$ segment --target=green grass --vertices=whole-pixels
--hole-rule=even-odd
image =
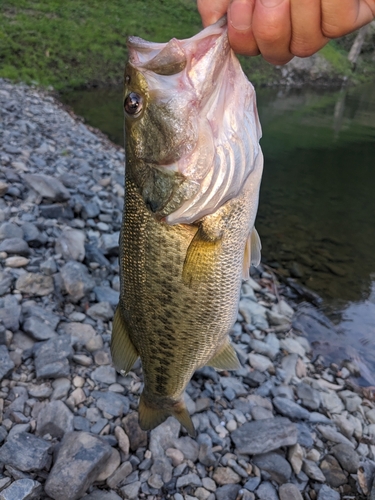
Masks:
[[[57,89],[95,84],[107,85],[121,82],[127,53],[126,48],[126,39],[128,35],[137,35],[155,41],[167,41],[174,36],[181,38],[190,37],[201,29],[201,21],[193,0],[6,0],[2,0],[0,10],[0,76],[29,83],[35,82],[44,86],[51,85]]]

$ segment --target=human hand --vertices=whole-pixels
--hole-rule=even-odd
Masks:
[[[286,63],[295,56],[304,57],[310,56],[319,50],[332,38],[336,38],[349,33],[372,21],[375,17],[375,0],[220,0],[197,0],[198,9],[203,21],[204,26],[211,24],[227,13],[228,17],[228,35],[231,46],[236,53],[247,55],[257,55],[261,53],[264,59],[273,64],[281,65]]]

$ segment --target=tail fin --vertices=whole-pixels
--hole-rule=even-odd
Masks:
[[[171,407],[167,408],[156,408],[149,405],[145,399],[143,392],[140,397],[139,408],[139,417],[140,427],[144,430],[151,430],[165,421],[171,415],[175,417],[186,429],[192,437],[196,437],[196,432],[190,416],[188,412],[185,404],[182,399],[177,403]]]

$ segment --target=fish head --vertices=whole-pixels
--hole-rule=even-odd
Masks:
[[[241,67],[228,42],[226,22],[225,17],[188,40],[173,39],[167,43],[151,43],[136,37],[130,37],[128,41],[129,59],[125,72],[124,104],[127,166],[147,204],[169,224],[191,223],[215,211],[228,200],[239,193],[257,161],[261,156],[259,142],[261,132],[255,104],[254,89],[242,72]]]

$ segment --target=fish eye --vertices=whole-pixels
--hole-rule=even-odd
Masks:
[[[125,99],[124,104],[124,108],[125,112],[129,115],[134,116],[138,115],[141,111],[143,107],[143,101],[142,97],[138,94],[134,92],[131,92]]]

